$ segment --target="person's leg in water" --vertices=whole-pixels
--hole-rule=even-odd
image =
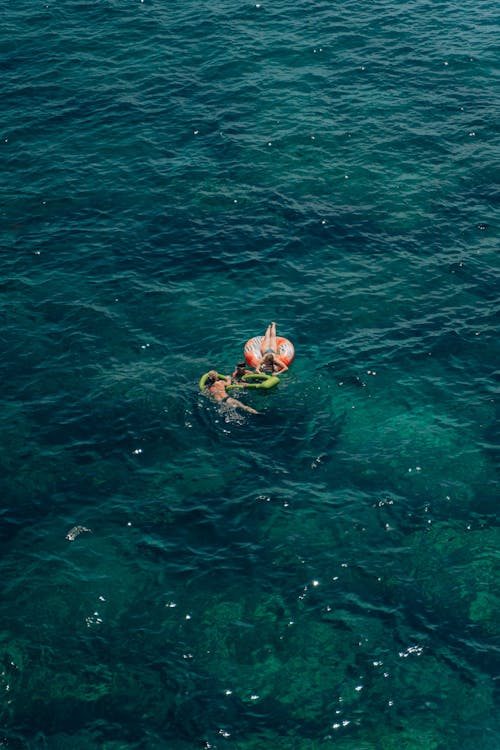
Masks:
[[[259,412],[251,407],[232,397],[229,397],[224,401],[229,405],[240,408],[250,413],[255,414],[259,414]]]

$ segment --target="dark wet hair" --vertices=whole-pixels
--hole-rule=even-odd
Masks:
[[[238,362],[236,366],[241,369],[242,368],[246,368],[246,362]]]

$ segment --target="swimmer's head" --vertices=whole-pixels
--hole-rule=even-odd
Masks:
[[[236,367],[238,370],[242,370],[246,369],[246,362],[242,361],[244,362],[238,362],[236,366]]]
[[[218,378],[218,374],[216,370],[212,370],[207,373],[207,376],[205,382],[205,386],[209,388],[210,387],[216,382]]]

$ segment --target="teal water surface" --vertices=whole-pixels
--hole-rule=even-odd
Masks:
[[[0,746],[12,750],[262,750],[497,750],[500,744],[498,681],[499,544],[498,501],[498,10],[493,2],[255,2],[78,2],[21,2],[1,10],[2,106],[0,111],[2,254],[1,597]],[[199,377],[211,367],[231,373],[247,339],[262,332],[272,319],[296,347],[296,358],[276,389],[237,394],[261,413],[255,416],[210,402],[198,389]]]

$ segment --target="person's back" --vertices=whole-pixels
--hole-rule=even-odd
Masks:
[[[211,395],[218,401],[224,401],[228,396],[225,385],[227,381],[219,379],[218,373],[215,371],[210,371],[205,382],[205,386]]]

